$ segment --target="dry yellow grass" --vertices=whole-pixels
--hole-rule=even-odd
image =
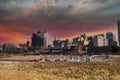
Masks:
[[[0,65],[0,80],[119,80],[120,78],[120,63],[78,63],[62,62],[47,62],[35,63],[23,62],[25,63],[17,62],[1,62]]]

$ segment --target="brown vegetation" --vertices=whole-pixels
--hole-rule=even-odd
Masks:
[[[45,62],[37,63],[39,62],[34,63],[30,62],[29,63],[11,62],[4,62],[0,63],[0,80],[119,80],[120,78],[120,63],[99,63],[101,62],[93,63],[78,63],[62,62]]]

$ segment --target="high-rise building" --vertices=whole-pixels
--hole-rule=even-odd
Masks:
[[[109,32],[107,33],[106,34],[106,38],[108,41],[108,45],[111,46],[116,40],[116,36],[113,32]],[[112,42],[112,43],[111,44],[111,42]]]
[[[107,40],[105,37],[103,41],[104,43],[103,42],[104,46],[108,46],[109,44],[108,38]]]
[[[108,40],[106,39],[104,34],[99,34],[101,35],[95,35],[92,40],[95,47],[97,47],[108,46]]]
[[[51,46],[51,35],[45,31],[43,33],[43,37],[45,38],[46,42],[45,41],[46,44],[45,45],[47,49],[50,44]]]
[[[40,33],[33,33],[31,43],[32,41],[32,47],[35,48],[41,48],[41,46],[44,46],[44,38],[38,35]]]
[[[115,34],[114,36],[113,32],[107,32],[106,35],[106,39],[111,40],[115,40]]]
[[[118,20],[118,36],[119,46],[120,44],[120,20]]]
[[[32,47],[36,47],[41,48],[41,47],[48,48],[49,44],[50,46],[51,44],[50,34],[45,31],[41,32],[43,31],[38,31],[37,33],[33,33],[32,38],[32,42],[31,40],[32,44]]]

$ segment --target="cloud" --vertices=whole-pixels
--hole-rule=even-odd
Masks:
[[[4,10],[5,9],[0,8],[0,18],[2,18],[9,15],[8,11]]]
[[[80,34],[81,33],[87,33],[105,31],[103,30],[110,31],[111,31],[112,28],[115,32],[116,26],[116,22],[120,17],[120,1],[118,0],[46,0],[46,2],[41,0],[0,0],[0,25],[7,29],[8,27],[11,32],[11,30],[23,35],[29,36],[34,32],[38,30],[46,30],[52,34],[54,36],[65,37],[69,36],[68,37]],[[8,32],[4,33],[7,35]],[[4,31],[6,30],[1,29]]]
[[[49,0],[44,1],[42,0],[4,0],[4,1],[2,0],[0,4],[0,10],[2,10],[0,14],[1,14],[2,17],[0,17],[1,18],[5,17],[7,19],[11,19],[18,18],[22,16],[29,16],[38,17],[44,20],[48,20],[52,21],[56,20],[60,21],[62,20],[66,21],[71,20],[82,19],[88,17],[94,17],[93,13],[94,14],[96,14],[95,17],[98,18],[105,14],[108,18],[109,16],[113,15],[117,15],[116,14],[112,14],[112,10],[111,7],[119,7],[120,1],[118,0],[87,0]],[[111,11],[107,16],[106,14],[111,10]],[[118,14],[120,12],[116,12]],[[115,10],[113,11],[115,12]],[[5,16],[2,16],[3,15]]]
[[[41,5],[41,3],[39,4],[35,4],[32,6],[30,6],[25,9],[27,16],[31,16],[40,18],[40,19],[48,21],[48,20],[51,21],[70,21],[71,19],[71,21],[75,20],[73,21],[80,20],[86,18],[92,18],[92,17],[97,19],[98,18],[103,18],[104,20],[104,17],[101,17],[105,15],[108,18],[115,15],[120,13],[120,11],[114,9],[114,11],[112,11],[114,6],[114,8],[119,8],[119,5],[120,1],[118,0],[113,0],[115,1],[111,0],[75,0],[77,1],[72,0],[68,1],[67,0],[63,0],[60,2],[59,0],[55,5]],[[62,3],[66,3],[67,4],[62,4]],[[60,3],[58,4],[57,4],[58,2]],[[107,13],[110,12],[109,14]]]
[[[0,44],[7,43],[5,42],[10,43],[15,43],[16,44],[23,43],[31,38],[29,37],[31,36],[28,36],[24,34],[18,32],[8,28],[6,29],[5,27],[1,26],[0,27],[0,31],[1,29],[0,34],[0,40],[1,38]]]

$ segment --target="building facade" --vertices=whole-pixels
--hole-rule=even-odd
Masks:
[[[50,34],[45,31],[38,31],[37,33],[33,33],[31,43],[32,41],[32,47],[37,48],[42,48],[47,49],[50,44],[51,46],[51,40],[50,42],[51,38],[50,40]]]
[[[86,34],[83,34],[78,37],[74,38],[73,39],[73,44],[79,46],[83,46],[88,45],[89,42],[88,37]]]
[[[118,20],[118,40],[120,46],[120,20]]]
[[[106,35],[106,39],[110,40],[114,40],[115,41],[116,40],[115,35],[113,32],[107,32]]]
[[[105,35],[103,34],[99,34],[101,35],[95,35],[92,40],[95,47],[97,47],[108,46],[108,40],[107,40]]]
[[[43,36],[46,42],[45,41],[45,46],[47,49],[50,44],[51,46],[51,35],[45,31],[43,32]]]
[[[2,45],[2,50],[17,50],[17,46],[13,44],[6,43]]]
[[[64,45],[61,40],[54,40],[53,43],[53,47],[54,45],[53,49],[56,50],[62,50],[64,46],[62,45]]]

